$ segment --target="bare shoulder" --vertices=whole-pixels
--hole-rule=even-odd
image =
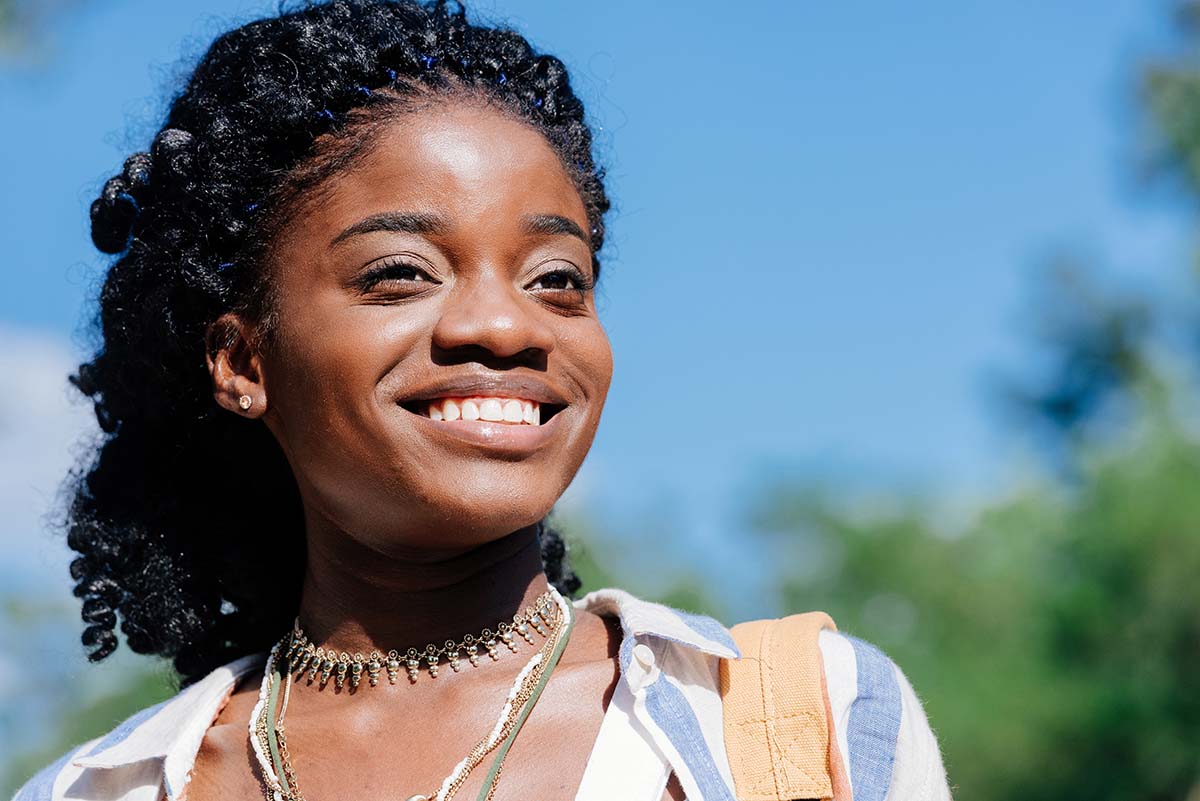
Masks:
[[[218,713],[213,723],[207,730],[199,748],[187,785],[187,801],[214,801],[231,798],[253,798],[261,796],[263,791],[248,733],[249,720],[258,698],[259,686],[252,672],[240,680],[226,703]]]

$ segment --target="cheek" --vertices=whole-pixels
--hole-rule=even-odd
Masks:
[[[564,356],[576,366],[581,384],[594,416],[598,416],[611,382],[613,371],[613,358],[610,341],[605,330],[598,320],[589,320],[589,325],[573,332],[571,337],[562,339]]]
[[[278,347],[269,366],[276,380],[268,386],[268,401],[275,406],[292,451],[315,462],[327,460],[364,459],[379,458],[378,430],[392,402],[380,386],[381,379],[415,349],[427,325],[414,316],[400,316],[382,307],[360,306],[330,311],[315,302],[297,310],[281,324]]]

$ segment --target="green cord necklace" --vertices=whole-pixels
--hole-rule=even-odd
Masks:
[[[498,749],[476,801],[492,801],[506,756],[546,685],[566,646],[575,621],[574,606],[551,589],[560,614],[559,625],[553,636],[517,677],[500,719],[490,735],[478,744],[469,756],[462,761],[434,795],[411,795],[406,801],[449,801],[465,781],[471,770],[493,749]],[[296,783],[283,735],[283,713],[287,705],[291,675],[285,672],[282,650],[288,643],[282,642],[271,651],[261,694],[260,707],[251,722],[251,732],[262,767],[274,766],[273,777],[266,773],[268,784],[275,786],[269,796],[275,801],[305,801]],[[277,723],[271,726],[270,719],[277,708],[281,689],[285,698]],[[497,734],[504,734],[503,740],[497,741]]]

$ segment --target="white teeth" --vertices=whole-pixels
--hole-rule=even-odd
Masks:
[[[520,399],[497,397],[474,397],[469,399],[459,398],[434,399],[428,402],[427,415],[430,419],[437,421],[473,421],[480,420],[513,424],[541,425],[540,404],[535,401]]]
[[[480,411],[480,418],[487,421],[500,421],[504,419],[502,404],[500,400],[493,398],[487,398],[482,400],[479,407]]]

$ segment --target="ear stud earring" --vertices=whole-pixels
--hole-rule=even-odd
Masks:
[[[253,399],[249,395],[243,394],[238,398],[238,404],[241,409],[245,410],[249,409],[253,402]]]

